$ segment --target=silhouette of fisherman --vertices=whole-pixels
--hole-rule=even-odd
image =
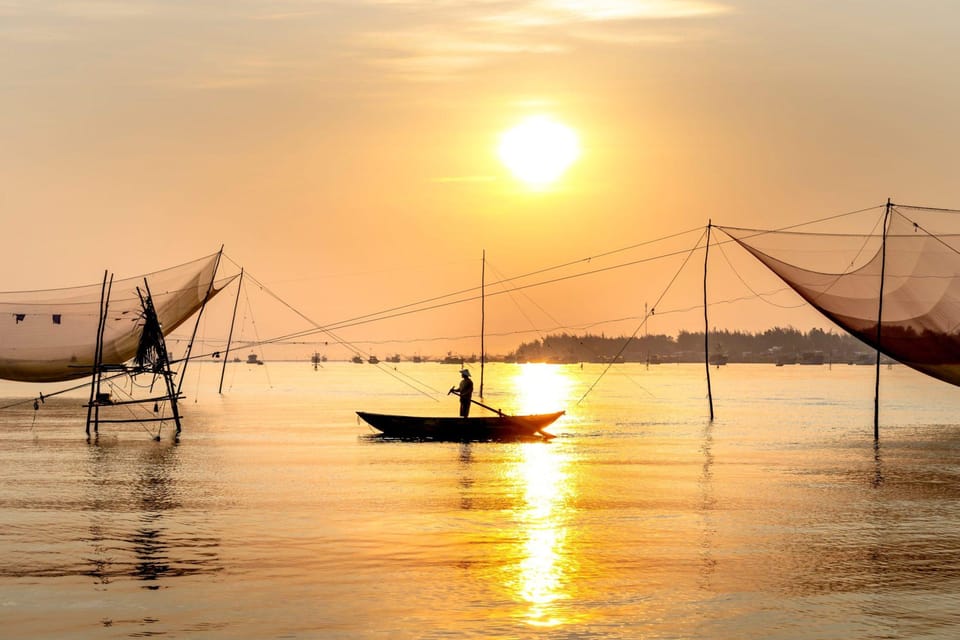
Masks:
[[[448,394],[455,394],[459,396],[460,400],[460,416],[464,418],[468,417],[470,408],[474,384],[470,377],[470,373],[466,368],[460,371],[462,377],[459,386],[451,388]]]

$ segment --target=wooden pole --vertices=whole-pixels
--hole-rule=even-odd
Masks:
[[[95,348],[91,384],[86,423],[86,434],[89,438],[90,432],[90,426],[91,422],[94,418],[95,403],[98,397],[100,385],[100,367],[101,361],[103,332],[106,314],[108,271],[105,271],[102,284],[99,312],[98,324],[95,343]],[[98,410],[95,417],[98,418]]]
[[[100,324],[98,333],[95,358],[96,364],[94,415],[94,432],[96,436],[99,431],[99,424],[100,420],[99,415],[103,361],[103,343],[107,319],[109,312],[109,301],[112,291],[113,274],[110,274],[109,280],[107,284],[106,295],[102,303],[102,311]]]
[[[879,395],[881,352],[880,348],[882,335],[881,331],[882,321],[884,288],[886,253],[887,229],[888,221],[892,205],[889,197],[886,204],[883,226],[883,230],[881,256],[881,270],[879,288],[878,310],[876,334],[876,355],[874,412],[874,436],[875,442],[879,442]]]
[[[705,348],[705,364],[707,385],[710,417],[711,423],[714,419],[714,409],[713,404],[710,373],[709,350],[709,328],[708,313],[707,290],[707,270],[712,220],[708,220],[704,266],[703,291],[703,301],[705,328],[705,334],[704,338]]]
[[[224,380],[226,366],[229,358],[229,354],[231,345],[239,299],[242,287],[242,283],[244,272],[242,267],[238,283],[238,288],[229,331],[227,346],[224,355],[218,393],[222,395],[222,388]]]
[[[484,340],[485,328],[485,248],[482,253],[481,286],[481,330],[480,334],[481,340],[480,369],[480,377],[479,396],[483,398],[485,356],[485,344]]]
[[[215,284],[216,276],[224,247],[223,244],[218,252],[209,283],[204,298],[197,315],[196,319],[179,374],[180,378],[179,382],[176,387],[176,392],[179,397],[185,375],[185,371],[191,355],[193,346],[198,330],[200,321],[206,304],[209,300]],[[177,423],[179,434],[179,419]]]

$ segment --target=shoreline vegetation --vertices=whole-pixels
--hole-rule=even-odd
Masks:
[[[682,331],[676,336],[654,334],[634,337],[560,333],[547,335],[541,339],[521,343],[516,350],[505,354],[486,354],[486,362],[575,364],[613,362],[658,364],[675,363],[702,363],[704,359],[704,333]],[[757,333],[724,330],[710,332],[710,363],[720,365],[730,363],[767,363],[779,365],[804,364],[876,364],[876,351],[850,335],[815,328],[806,333],[793,328],[777,327]],[[436,362],[448,364],[472,364],[480,361],[479,354],[448,353],[442,356],[410,356],[395,354],[385,358],[386,362]],[[357,355],[352,361],[361,363],[366,361]],[[884,355],[881,362],[888,363],[894,362]]]
[[[776,327],[760,333],[723,330],[710,332],[710,364],[745,363],[802,364],[827,364],[831,363],[862,364],[875,363],[876,353],[872,348],[848,334],[828,332],[819,329],[803,332],[796,329]],[[634,362],[654,364],[669,363],[692,363],[704,361],[704,333],[681,331],[676,337],[660,334],[639,336],[628,341],[627,336],[607,337],[602,334],[578,336],[565,333],[547,336],[541,340],[521,344],[509,357],[515,362]]]

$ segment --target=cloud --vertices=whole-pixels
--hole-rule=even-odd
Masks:
[[[518,55],[552,56],[588,47],[639,47],[681,42],[693,38],[687,25],[731,10],[715,0],[241,0],[226,4],[216,0],[167,1],[163,0],[0,0],[0,37],[21,47],[9,60],[34,60],[32,67],[22,64],[19,73],[31,82],[55,83],[72,73],[86,82],[100,78],[105,82],[205,89],[303,83],[305,78],[355,87],[384,80],[429,81],[452,79]]]
[[[560,15],[566,14],[575,19],[599,21],[614,20],[654,19],[667,19],[701,17],[726,12],[728,8],[715,2],[695,0],[541,0],[535,4],[547,12],[553,12]]]
[[[482,23],[466,22],[451,28],[450,23],[412,26],[359,34],[353,41],[355,45],[366,51],[372,63],[409,78],[432,78],[437,79],[457,74],[484,65],[491,60],[518,53],[538,53],[543,54],[558,53],[566,49],[560,43],[549,40],[525,40],[516,34],[491,29]]]
[[[490,176],[476,175],[474,176],[454,176],[438,177],[431,179],[431,182],[440,183],[487,183],[494,182],[498,179],[494,176]]]
[[[59,2],[46,2],[7,0],[0,3],[0,16],[8,17],[29,17],[59,20],[79,20],[92,22],[136,18],[166,12],[165,4],[156,0],[78,0]]]
[[[426,2],[422,0],[366,0],[366,5],[378,7],[380,29],[357,32],[352,42],[373,63],[408,78],[439,79],[452,76],[516,53],[558,54],[588,45],[630,46],[674,43],[684,40],[683,31],[676,22],[699,18],[709,18],[729,12],[729,6],[708,0],[530,0],[523,2],[444,0]]]

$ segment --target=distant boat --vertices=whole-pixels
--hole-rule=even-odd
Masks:
[[[357,411],[358,416],[387,437],[406,439],[448,441],[479,441],[529,439],[549,440],[555,436],[542,430],[563,415],[564,411],[545,414],[519,415],[517,416],[505,415],[463,418],[459,417],[423,417],[372,413]]]
[[[711,354],[709,358],[709,364],[717,366],[726,365],[728,362],[728,356],[724,354],[716,353],[718,354]]]
[[[247,364],[262,365],[265,363],[257,357],[258,356],[254,353],[250,353],[247,358]]]
[[[368,358],[368,362],[371,364],[377,364],[380,362],[378,358],[374,355],[372,355]]]
[[[398,353],[394,355],[387,358],[387,361],[393,363],[398,363],[402,360],[401,359]]]
[[[802,365],[821,365],[825,363],[826,359],[823,351],[807,351],[802,353],[798,363]]]
[[[451,352],[447,352],[449,353],[443,358],[442,363],[445,364],[453,364],[462,365],[464,362],[464,358],[461,356],[454,356]]]
[[[364,362],[361,356],[357,355],[356,355],[352,357],[351,361],[354,363],[361,364]]]

